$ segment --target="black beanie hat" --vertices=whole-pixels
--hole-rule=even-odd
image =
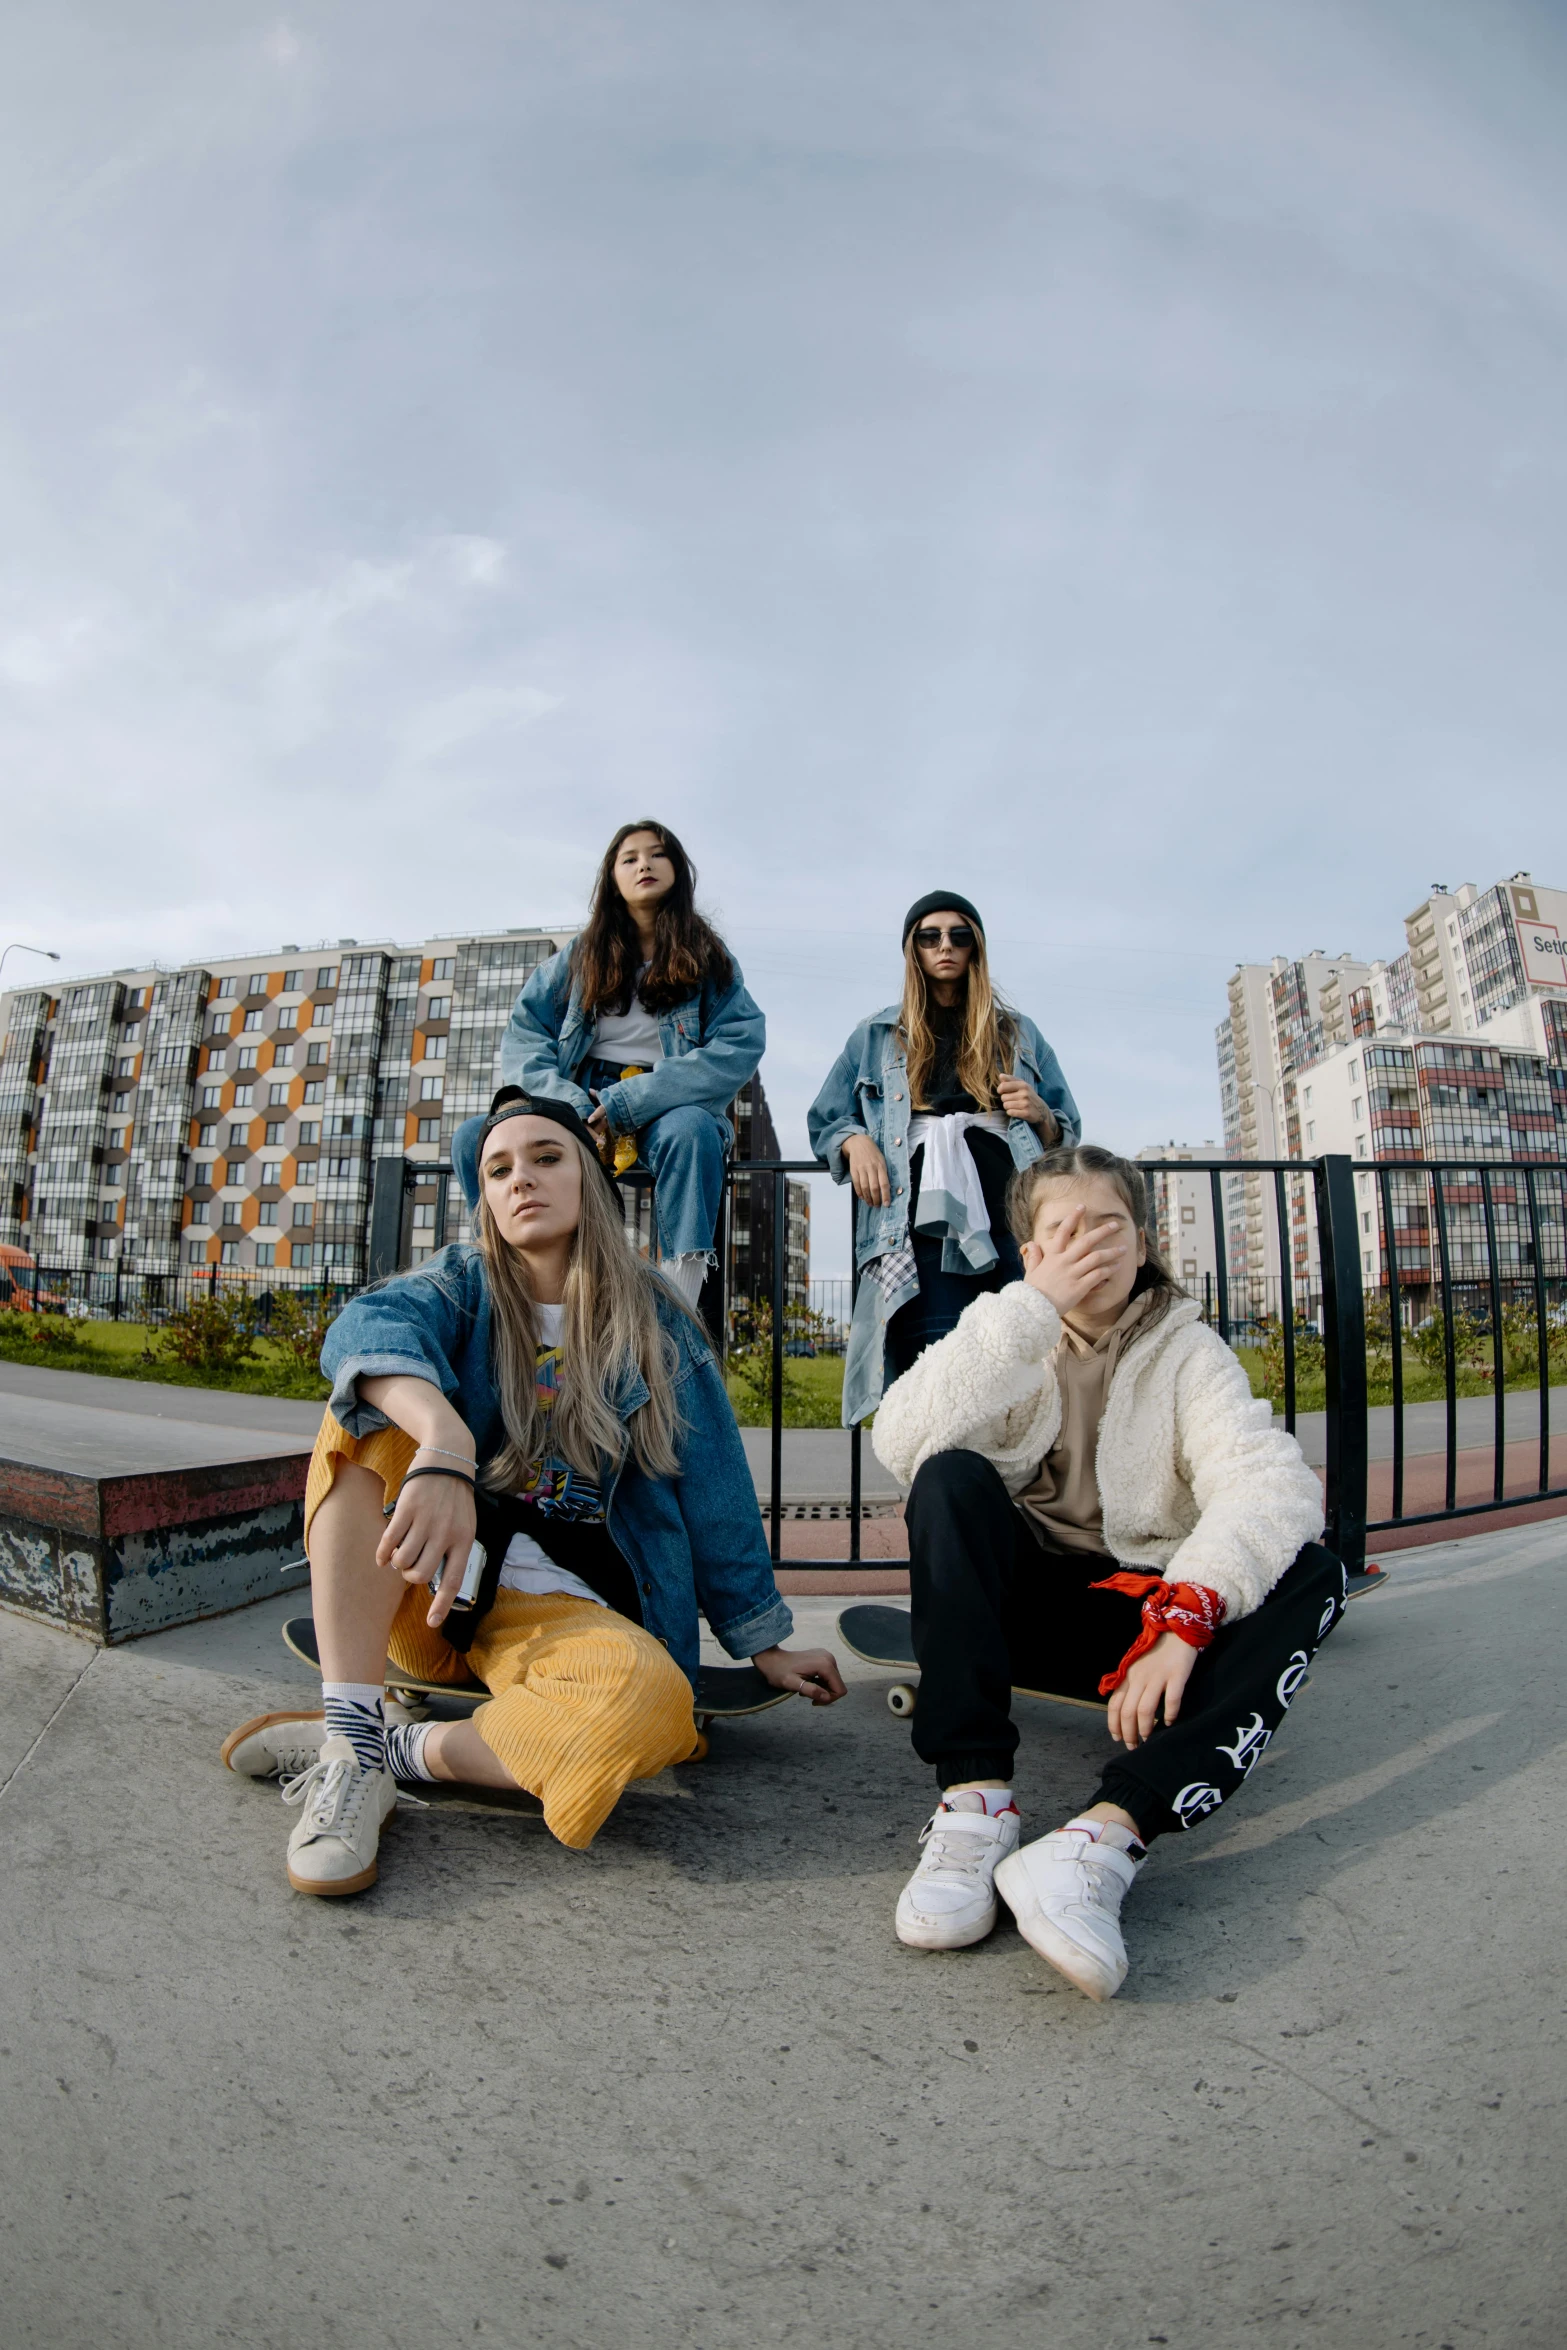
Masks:
[[[901,943],[906,946],[910,932],[926,916],[939,910],[951,910],[965,915],[983,939],[984,924],[976,908],[961,894],[951,891],[932,891],[916,901],[904,918]]]
[[[534,1116],[553,1122],[576,1139],[603,1176],[619,1206],[620,1194],[598,1151],[595,1139],[575,1108],[566,1101],[528,1094],[520,1087],[508,1086],[497,1091],[487,1114],[464,1121],[453,1138],[453,1162],[470,1209],[477,1205],[480,1187],[479,1165],[484,1142],[492,1130],[507,1119],[520,1115]]]

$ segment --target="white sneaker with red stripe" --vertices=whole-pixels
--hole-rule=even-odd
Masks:
[[[936,1950],[966,1947],[984,1939],[994,1927],[998,1913],[994,1884],[998,1864],[1018,1847],[1021,1822],[1015,1805],[995,1816],[988,1813],[982,1793],[962,1789],[945,1797],[921,1835],[922,1858],[899,1898],[894,1926],[899,1940],[911,1948]]]

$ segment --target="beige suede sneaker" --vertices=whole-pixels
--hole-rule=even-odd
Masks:
[[[347,1738],[326,1738],[314,1763],[283,1785],[284,1804],[302,1807],[302,1816],[288,1837],[287,1870],[290,1886],[304,1894],[333,1896],[354,1894],[371,1886],[378,1876],[377,1854],[381,1829],[399,1801],[396,1783],[389,1771],[363,1771]]]

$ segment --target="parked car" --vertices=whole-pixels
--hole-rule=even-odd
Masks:
[[[67,1301],[61,1292],[35,1287],[36,1261],[29,1253],[14,1245],[0,1243],[0,1307],[24,1312],[61,1310]]]

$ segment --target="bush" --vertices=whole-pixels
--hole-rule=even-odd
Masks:
[[[272,1296],[266,1334],[291,1352],[302,1367],[317,1372],[324,1338],[338,1310],[323,1291],[282,1290]]]
[[[1281,1322],[1271,1315],[1264,1318],[1260,1360],[1265,1394],[1277,1406],[1283,1408],[1286,1393],[1285,1374],[1284,1330]],[[1319,1384],[1325,1379],[1325,1350],[1323,1340],[1309,1324],[1297,1321],[1294,1332],[1294,1356],[1297,1393],[1312,1385]]]
[[[171,1363],[218,1378],[256,1363],[257,1309],[252,1299],[242,1291],[232,1290],[208,1295],[171,1315],[155,1338],[149,1335],[146,1352],[149,1361]]]
[[[75,1330],[61,1316],[36,1313],[26,1309],[0,1308],[0,1352],[23,1357],[80,1353],[81,1342]]]

